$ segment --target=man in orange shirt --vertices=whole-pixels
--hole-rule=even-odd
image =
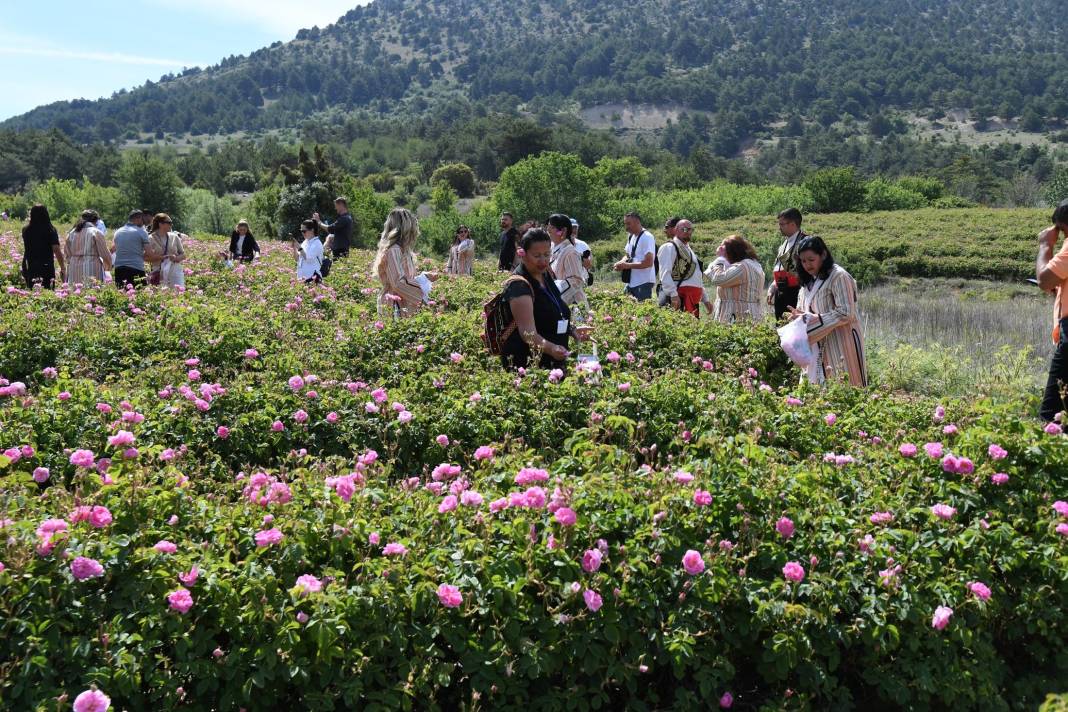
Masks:
[[[1039,287],[1048,292],[1056,294],[1053,337],[1056,347],[1052,358],[1046,387],[1039,415],[1046,421],[1053,421],[1058,414],[1068,409],[1068,238],[1064,242],[1059,252],[1054,253],[1058,236],[1062,234],[1068,237],[1068,199],[1056,206],[1052,219],[1053,225],[1039,233],[1039,250],[1036,265],[1036,277]]]

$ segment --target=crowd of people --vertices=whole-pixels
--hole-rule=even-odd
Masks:
[[[758,323],[767,319],[789,325],[801,319],[812,357],[803,365],[803,378],[817,385],[836,380],[859,387],[869,384],[855,279],[834,258],[824,239],[802,231],[803,215],[794,207],[777,215],[777,227],[783,239],[774,256],[771,283],[765,288],[765,270],[752,244],[736,233],[723,238],[707,268],[693,247],[694,224],[688,219],[673,216],[663,226],[665,240],[660,245],[635,211],[623,216],[627,237],[620,258],[611,265],[622,281],[624,293],[639,302],[656,298],[659,305],[700,317],[703,310],[720,323]],[[571,309],[590,310],[586,289],[593,284],[595,271],[591,247],[579,238],[579,220],[560,213],[550,214],[543,225],[531,220],[517,229],[512,213],[500,216],[498,269],[509,273],[499,297],[507,306],[512,325],[499,349],[502,362],[507,368],[524,368],[534,361],[546,368],[564,368],[571,339],[588,340],[593,330]],[[85,210],[62,241],[45,206],[34,204],[22,232],[24,247],[22,273],[27,285],[86,284],[110,274],[118,287],[127,288],[150,284],[184,287],[185,234],[174,230],[170,215],[134,209],[108,244],[106,226],[94,210]],[[415,245],[420,233],[418,218],[406,208],[396,208],[386,216],[371,271],[379,283],[378,312],[396,318],[409,317],[428,305],[438,271],[417,271]],[[1068,288],[1068,238],[1057,252],[1057,237],[1068,236],[1068,204],[1066,200],[1055,209],[1052,226],[1040,233],[1035,282],[1056,297],[1053,338],[1056,347],[1040,414],[1049,421],[1068,408],[1068,299],[1061,298]],[[349,255],[355,223],[344,197],[336,198],[337,220],[326,224],[316,212],[300,224],[300,238],[292,239],[296,278],[316,284],[328,275],[332,262]],[[459,277],[473,275],[475,244],[470,227],[459,225],[450,246],[443,273]],[[255,262],[261,250],[246,220],[234,227],[227,252],[220,255],[228,264]]]

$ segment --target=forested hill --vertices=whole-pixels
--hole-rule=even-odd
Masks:
[[[1062,0],[632,0],[622,3],[593,0],[545,0],[529,3],[506,0],[380,0],[353,10],[328,27],[299,30],[294,41],[275,44],[244,57],[230,57],[212,68],[190,70],[99,101],[59,102],[4,122],[4,128],[59,128],[79,140],[113,140],[132,130],[203,133],[294,126],[307,116],[327,111],[362,108],[389,113],[421,112],[452,95],[494,103],[531,102],[549,108],[570,99],[585,106],[614,101],[670,102],[715,113],[715,124],[727,140],[792,115],[868,117],[885,108],[921,110],[959,108],[991,116],[1037,116],[1044,120],[1068,118],[1068,66],[1061,40],[1068,28]]]

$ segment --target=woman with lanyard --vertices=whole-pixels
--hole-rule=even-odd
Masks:
[[[563,368],[568,352],[569,339],[572,335],[582,342],[589,338],[593,327],[574,327],[571,323],[571,313],[549,271],[551,252],[551,239],[544,229],[536,228],[526,232],[521,239],[521,250],[517,252],[520,262],[513,274],[506,282],[503,294],[508,303],[517,326],[502,348],[501,359],[506,368],[527,368],[533,353],[541,356],[536,364],[548,369]]]
[[[582,259],[574,244],[572,221],[568,216],[561,214],[553,214],[548,219],[546,225],[552,244],[550,268],[557,287],[565,303],[569,305],[580,304],[588,310],[589,306],[584,291],[586,277],[582,265]]]

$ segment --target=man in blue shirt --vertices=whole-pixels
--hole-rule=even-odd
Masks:
[[[142,224],[142,210],[136,210],[131,212],[125,225],[114,232],[112,250],[115,254],[114,280],[117,287],[124,289],[129,285],[139,286],[145,283],[145,250],[149,243],[149,236]]]

